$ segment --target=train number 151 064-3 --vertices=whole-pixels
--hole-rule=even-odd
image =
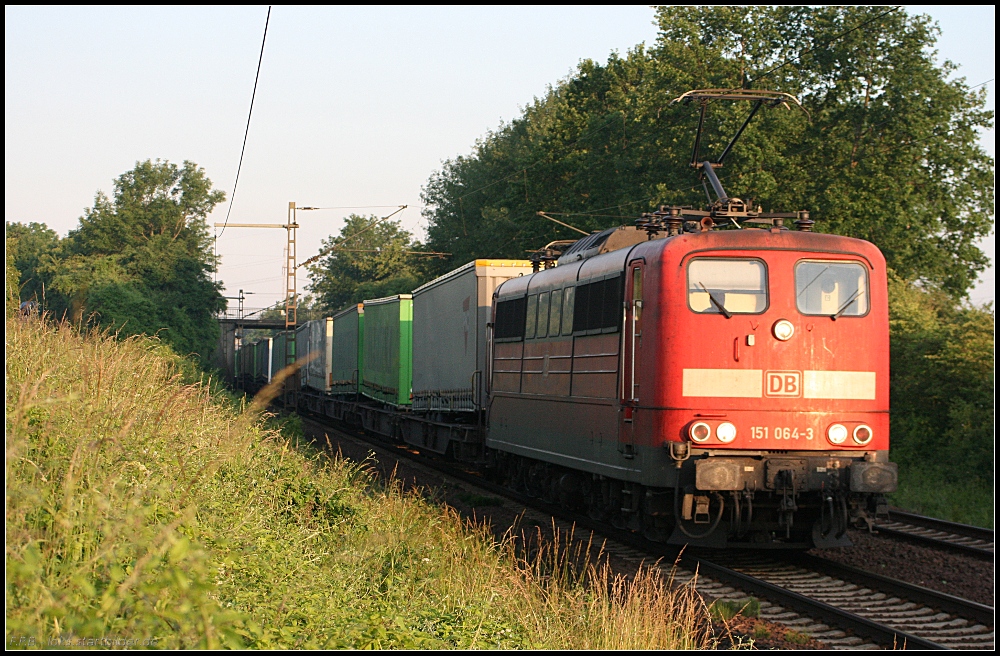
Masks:
[[[812,440],[814,436],[814,432],[812,428],[808,428],[801,430],[797,428],[785,427],[753,426],[751,429],[751,439],[767,439],[772,438],[778,440],[796,440],[802,438],[808,440]]]

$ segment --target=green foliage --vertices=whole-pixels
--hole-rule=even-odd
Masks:
[[[332,312],[364,300],[411,292],[419,284],[423,274],[411,251],[420,246],[412,241],[410,233],[402,229],[401,224],[393,220],[378,222],[378,217],[364,217],[353,214],[347,217],[339,236],[323,240],[321,251],[327,254],[310,268],[313,280],[311,289],[319,305]]]
[[[544,542],[535,561],[525,561],[510,541],[497,543],[488,528],[466,524],[458,516],[392,484],[378,485],[361,466],[295,447],[286,437],[302,437],[298,417],[271,418],[284,434],[269,428],[257,413],[189,378],[195,372],[157,340],[135,337],[120,341],[30,317],[9,323],[6,335],[6,639],[23,636],[41,647],[68,641],[129,639],[163,648],[575,648],[580,649],[703,648],[712,644],[708,615],[690,585],[672,589],[659,571],[643,569],[632,579],[612,576],[606,567],[576,568],[580,553]]]
[[[134,169],[116,178],[113,198],[98,191],[92,208],[87,208],[78,228],[62,240],[42,224],[7,224],[8,233],[20,238],[16,265],[21,273],[22,297],[43,299],[45,309],[54,316],[67,316],[73,323],[92,322],[124,336],[139,334],[157,335],[179,353],[194,354],[205,361],[216,345],[218,330],[213,314],[224,306],[224,298],[210,276],[216,265],[205,220],[211,209],[225,198],[222,191],[213,191],[204,171],[189,161],[180,166],[167,162],[149,160],[137,163]]]
[[[19,273],[20,298],[25,301],[32,300],[40,303],[45,301],[46,296],[45,289],[46,285],[51,283],[51,278],[45,274],[52,261],[60,252],[61,241],[56,233],[43,224],[35,223],[24,224],[5,222],[7,240],[15,239],[16,247],[8,251],[8,266],[13,265]]]
[[[754,618],[759,617],[760,611],[760,601],[753,597],[741,600],[718,600],[712,603],[709,610],[713,618],[728,621],[738,615]]]
[[[693,88],[770,88],[800,96],[809,114],[777,108],[761,112],[738,142],[719,174],[729,193],[775,210],[810,209],[819,230],[868,239],[883,249],[890,265],[904,278],[932,281],[953,295],[963,295],[988,260],[974,243],[991,230],[993,219],[993,161],[977,145],[977,129],[992,126],[992,112],[984,110],[986,91],[971,91],[964,79],[946,80],[954,66],[933,61],[933,47],[937,31],[928,18],[879,7],[663,7],[656,10],[661,34],[652,48],[637,47],[622,58],[613,54],[605,65],[584,60],[576,72],[526,108],[521,116],[478,141],[471,155],[448,160],[424,187],[429,249],[455,253],[440,272],[477,257],[517,257],[552,240],[576,237],[567,229],[536,216],[537,210],[566,213],[561,219],[588,231],[631,222],[643,211],[662,203],[703,205],[705,196],[689,166],[698,110],[692,106],[669,101]],[[711,104],[699,157],[718,156],[749,111],[748,104]]]
[[[994,529],[995,519],[995,488],[992,482],[984,482],[979,478],[964,480],[955,480],[954,474],[933,463],[912,464],[907,462],[900,469],[899,489],[890,498],[894,505],[913,512],[957,522]]]
[[[6,318],[9,320],[18,314],[20,303],[19,293],[20,289],[20,272],[15,266],[15,260],[17,249],[18,240],[9,236],[5,240],[5,290]]]
[[[975,479],[984,482],[992,480],[993,459],[994,385],[994,315],[992,306],[981,308],[959,306],[942,292],[924,290],[893,278],[890,291],[890,325],[892,385],[891,390],[892,423],[894,456],[903,464],[923,464],[932,453],[932,460],[950,473],[953,481]]]
[[[900,488],[893,501],[911,509],[945,518],[979,524],[992,523],[993,506],[994,428],[994,341],[995,319],[992,305],[980,308],[959,305],[940,290],[920,288],[894,277],[890,278],[891,402],[892,457],[901,465]]]
[[[503,500],[499,498],[491,496],[472,493],[463,492],[458,494],[459,499],[470,506],[478,507],[501,506],[503,505]]]

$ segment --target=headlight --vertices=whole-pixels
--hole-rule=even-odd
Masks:
[[[873,432],[871,428],[866,425],[862,424],[853,429],[853,438],[856,443],[860,445],[866,445],[873,439]]]
[[[697,422],[690,427],[689,434],[692,440],[699,443],[707,441],[711,435],[711,429],[709,425],[703,422]]]
[[[848,438],[848,431],[846,427],[840,424],[833,424],[828,428],[827,435],[830,442],[834,444],[842,444]]]
[[[775,323],[772,329],[774,336],[781,341],[787,341],[794,335],[794,326],[790,321],[782,319]]]
[[[719,441],[725,443],[730,443],[736,438],[736,428],[732,423],[724,422],[717,427],[716,434]]]

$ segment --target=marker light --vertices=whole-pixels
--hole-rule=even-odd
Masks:
[[[853,438],[856,443],[860,445],[866,445],[873,439],[873,432],[871,428],[866,425],[862,424],[856,427],[853,432]]]
[[[794,326],[790,321],[782,319],[776,322],[773,327],[773,333],[776,338],[781,341],[787,341],[794,335]]]
[[[830,442],[834,444],[842,444],[847,439],[848,431],[846,427],[840,424],[833,424],[828,428],[827,435]]]
[[[730,443],[735,439],[737,431],[735,426],[731,423],[725,422],[717,426],[716,435],[719,441],[725,443]]]
[[[701,422],[697,422],[690,427],[689,434],[692,440],[699,443],[707,441],[711,435],[711,429],[708,424]]]

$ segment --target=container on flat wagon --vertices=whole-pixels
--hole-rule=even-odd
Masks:
[[[487,367],[487,324],[490,320],[493,293],[500,284],[509,279],[533,273],[531,262],[524,260],[500,260],[478,259],[450,272],[420,287],[413,292],[413,406],[414,410],[471,411],[479,409],[485,401],[484,373]]]
[[[359,303],[340,312],[332,317],[333,345],[330,372],[329,392],[333,394],[358,394],[363,367],[364,319],[364,305]]]
[[[236,380],[245,382],[248,377],[252,377],[253,367],[253,344],[249,343],[242,343],[236,353]]]
[[[296,329],[296,346],[299,357],[306,360],[300,370],[300,384],[303,388],[307,387],[324,393],[329,391],[331,378],[330,371],[333,347],[333,318],[325,318],[306,322]]]
[[[361,394],[393,406],[407,406],[411,405],[412,374],[412,297],[409,293],[385,298],[364,301],[364,328],[363,359],[364,365],[361,378]]]
[[[278,332],[272,339],[272,351],[271,362],[268,381],[274,378],[275,375],[289,364],[295,361],[294,340],[292,343],[292,348],[288,349],[288,334],[285,332]]]
[[[268,337],[260,340],[254,344],[254,371],[253,377],[256,383],[266,383],[270,381],[273,362],[274,346],[272,338]]]

